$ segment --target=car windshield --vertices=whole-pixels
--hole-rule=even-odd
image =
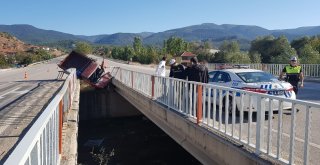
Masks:
[[[236,73],[244,82],[249,83],[266,82],[275,82],[279,81],[278,79],[271,74],[264,72],[239,72],[241,73]]]

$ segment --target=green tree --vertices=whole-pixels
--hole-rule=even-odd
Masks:
[[[142,41],[139,37],[135,37],[133,43],[133,47],[134,53],[132,57],[133,61],[137,61],[142,57],[138,57],[141,56],[144,51],[145,51],[143,46]]]
[[[121,47],[115,47],[112,49],[111,56],[112,58],[117,59],[121,59],[121,56],[122,52],[123,52]]]
[[[208,49],[206,50],[211,49],[212,49],[213,45],[212,47],[213,44],[209,41],[205,41],[204,44],[204,49]]]
[[[166,53],[168,53],[174,56],[175,57],[179,56],[182,52],[190,50],[189,49],[189,44],[182,39],[183,38],[174,37],[170,37],[166,42],[165,40],[166,44],[163,46],[167,46],[164,48],[166,51]]]
[[[239,52],[232,52],[230,53],[230,57],[229,62],[234,63],[243,64],[250,63],[251,61],[249,57],[248,53],[246,53],[238,51]]]
[[[249,58],[250,56],[251,63],[261,63],[261,54],[257,52],[252,52],[250,53],[249,54]]]
[[[156,51],[153,47],[149,46],[146,48],[142,50],[144,51],[140,54],[139,58],[139,62],[143,64],[149,64],[153,62],[156,55]]]
[[[300,63],[305,64],[316,64],[320,63],[320,55],[318,51],[314,50],[310,44],[307,44],[305,45],[301,48],[300,48],[298,52],[299,52],[299,59]]]
[[[275,39],[273,36],[268,36],[264,37],[259,37],[252,41],[251,43],[250,54],[254,54],[256,52],[260,54],[261,54],[261,61],[264,63],[287,63],[287,62],[290,57],[291,56],[296,55],[296,52],[294,48],[292,48],[287,39],[285,36],[281,36]]]
[[[306,36],[307,37],[304,37],[297,39],[292,40],[291,45],[295,50],[299,50],[301,48],[305,46],[305,45],[310,43],[310,38]]]
[[[133,48],[129,46],[125,46],[122,54],[122,60],[128,61],[133,57],[135,53],[134,54],[134,49]]]
[[[140,54],[142,52],[143,46],[141,39],[138,37],[134,37],[133,47],[134,51],[136,54]]]
[[[310,44],[314,50],[315,50],[320,53],[320,34],[319,36],[315,36],[311,38]]]
[[[78,42],[78,44],[77,42],[74,50],[79,53],[86,54],[84,55],[91,54],[93,49],[91,45],[85,42]]]
[[[0,54],[0,68],[6,68],[10,65],[7,63],[6,57],[2,54]]]

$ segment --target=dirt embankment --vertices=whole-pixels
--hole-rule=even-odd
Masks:
[[[35,46],[29,44],[26,44],[23,42],[19,40],[15,37],[10,35],[10,34],[2,32],[0,32],[0,53],[5,54],[12,54],[18,52],[23,52],[33,48],[37,48],[39,47]]]
[[[49,51],[50,54],[56,57],[59,56],[60,56],[64,53],[56,49],[53,49],[46,47],[37,46],[25,43],[13,36],[8,33],[4,32],[0,32],[0,54],[9,55],[16,54],[19,52],[34,52],[38,50],[44,50]]]

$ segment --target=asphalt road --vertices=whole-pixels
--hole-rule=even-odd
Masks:
[[[39,114],[46,106],[50,99],[52,98],[63,83],[63,80],[56,80],[58,73],[57,63],[62,59],[54,59],[46,62],[34,64],[27,67],[2,70],[0,70],[0,147],[0,164],[2,164],[3,158],[6,158],[10,152],[12,147],[16,145],[16,143],[24,134],[28,129],[30,125]]]

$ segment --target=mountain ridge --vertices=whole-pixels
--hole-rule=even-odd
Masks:
[[[179,28],[171,29],[161,32],[154,33],[152,32],[130,33],[124,33],[104,34],[88,36],[84,35],[75,35],[52,30],[46,30],[37,28],[31,25],[24,24],[8,25],[0,25],[0,32],[6,32],[27,43],[34,44],[50,43],[64,40],[85,41],[95,44],[116,45],[116,46],[131,45],[135,37],[140,37],[145,45],[162,45],[163,41],[171,37],[180,37],[187,41],[212,41],[214,45],[218,45],[226,39],[229,40],[238,40],[244,42],[244,44],[248,44],[254,39],[259,36],[273,35],[277,37],[281,35],[285,35],[290,40],[300,37],[307,36],[320,35],[320,26],[308,26],[289,29],[270,30],[254,25],[245,25],[223,24],[219,25],[212,23],[202,23],[204,24],[192,25]]]

